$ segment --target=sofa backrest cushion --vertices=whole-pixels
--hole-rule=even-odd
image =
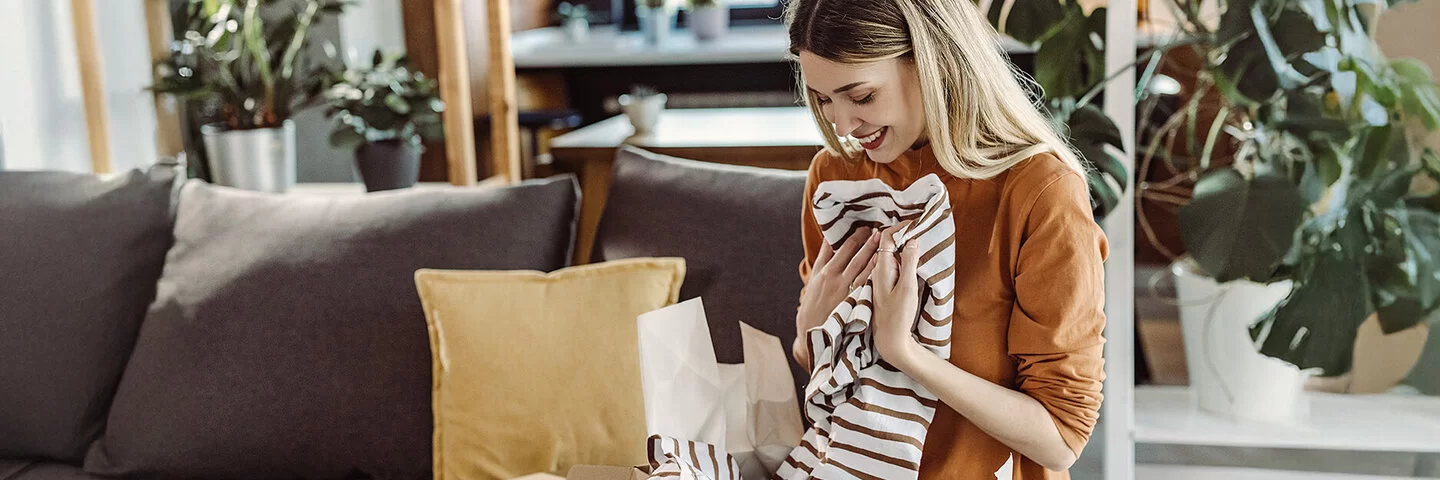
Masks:
[[[552,271],[568,265],[578,195],[573,177],[564,176],[506,187],[398,191],[350,196],[278,195],[235,190],[192,181],[182,190],[175,227],[175,244],[111,410],[107,431],[85,460],[86,471],[104,475],[245,479],[430,478],[432,417],[430,348],[425,317],[413,283],[418,268]]]
[[[675,158],[624,146],[617,155],[614,173],[592,256],[592,262],[637,257],[683,257],[688,265],[680,301],[702,297],[718,362],[737,363],[744,361],[739,321],[779,337],[787,349],[795,337],[795,314],[802,285],[796,267],[802,257],[801,222],[806,172],[715,164]],[[799,389],[808,380],[808,374],[792,363],[792,372]]]
[[[105,179],[92,175],[57,172],[0,172],[0,458],[31,458],[77,462],[84,458],[87,446],[101,433],[108,407],[157,284],[171,240],[173,172],[161,169],[148,173],[133,171]]]

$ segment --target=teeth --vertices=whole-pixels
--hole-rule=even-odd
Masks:
[[[865,137],[857,138],[862,143],[869,143],[879,138],[879,137],[884,130],[883,128],[876,131],[870,135]]]

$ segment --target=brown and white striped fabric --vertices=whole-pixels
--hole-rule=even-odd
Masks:
[[[781,479],[915,479],[918,473],[924,441],[938,403],[935,396],[918,383],[878,357],[869,328],[872,315],[872,286],[870,280],[850,294],[823,324],[804,333],[812,359],[810,382],[806,388],[805,413],[814,424],[777,473]],[[897,246],[914,239],[921,253],[917,269],[924,297],[915,331],[916,339],[940,357],[949,359],[955,288],[954,224],[948,194],[940,179],[931,173],[900,192],[875,179],[860,181],[830,181],[819,184],[811,203],[826,242],[837,248],[861,227],[883,228],[909,219],[915,222],[894,237]]]
[[[706,443],[680,440],[659,435],[652,435],[648,441],[648,455],[651,468],[650,479],[679,480],[740,480],[740,466],[728,453],[719,450],[713,445]]]

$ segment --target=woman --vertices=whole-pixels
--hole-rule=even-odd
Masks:
[[[1109,244],[1092,218],[1084,166],[1033,104],[997,45],[995,33],[970,0],[791,0],[786,15],[792,53],[798,60],[800,85],[828,146],[815,157],[809,170],[803,233],[806,255],[799,268],[806,285],[796,319],[800,333],[821,324],[854,287],[874,281],[874,341],[880,357],[918,381],[942,401],[925,440],[920,479],[989,479],[1014,454],[1015,479],[1063,478],[1084,447],[1098,417],[1103,376],[1103,263]],[[956,222],[956,301],[951,359],[944,360],[926,350],[910,335],[917,316],[918,283],[896,281],[914,274],[918,251],[891,244],[889,232],[861,231],[833,251],[823,240],[809,202],[819,182],[878,178],[897,190],[932,172],[945,182]],[[798,338],[793,351],[800,365],[809,368],[808,353]]]

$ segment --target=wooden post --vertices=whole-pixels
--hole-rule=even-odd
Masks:
[[[108,115],[105,99],[102,66],[100,57],[98,35],[95,19],[94,0],[71,0],[71,9],[83,98],[87,124],[88,141],[91,154],[93,172],[103,174],[112,172],[108,137]]]
[[[175,156],[184,150],[181,131],[181,122],[177,104],[169,95],[157,93],[153,96],[155,104],[157,153],[160,157]],[[144,0],[150,52],[152,66],[169,58],[169,46],[173,38],[171,19],[168,0]]]
[[[476,169],[476,151],[473,128],[473,117],[469,86],[469,70],[465,47],[464,20],[461,0],[434,0],[434,10],[441,96],[447,107],[442,116],[445,130],[447,159],[450,184],[462,186],[473,186],[478,181]]]
[[[511,48],[510,0],[487,0],[489,60],[488,85],[491,125],[491,146],[494,174],[514,183],[521,180],[522,172],[519,141],[517,96],[514,60]]]

